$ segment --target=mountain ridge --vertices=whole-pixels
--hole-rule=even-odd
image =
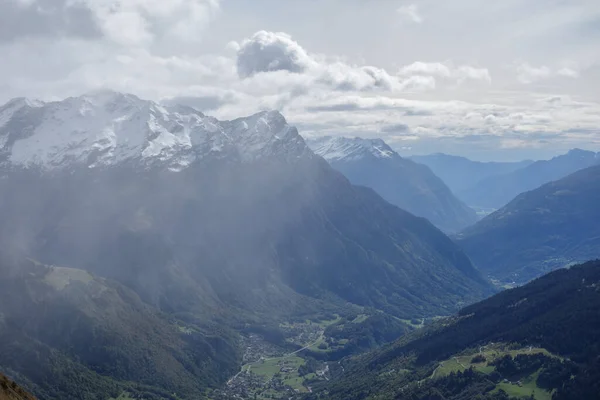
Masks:
[[[470,204],[481,207],[492,208],[500,208],[520,194],[537,188],[546,183],[563,178],[579,170],[600,164],[600,153],[579,149],[572,149],[565,154],[554,157],[549,160],[541,160],[506,174],[493,176],[480,181],[470,188],[459,192],[458,195]]]
[[[353,184],[370,187],[391,203],[418,216],[426,218],[439,228],[446,232],[455,232],[478,221],[476,213],[454,196],[448,187],[428,167],[403,158],[381,139],[371,139],[336,137],[324,137],[308,140],[309,147],[318,155],[326,159],[332,167],[343,173]]]
[[[521,283],[553,269],[600,256],[598,249],[600,233],[596,223],[600,217],[600,166],[594,166],[576,172],[564,178],[547,184],[518,196],[504,207],[457,235],[456,239],[482,271],[504,281],[516,281]]]
[[[471,160],[465,157],[450,155],[443,153],[437,153],[429,155],[415,156],[408,157],[412,160],[418,163],[426,165],[447,184],[456,195],[468,189],[480,181],[492,176],[505,174],[524,167],[533,163],[533,160],[527,160],[516,162],[483,162]],[[462,197],[461,200],[466,201]]]
[[[250,161],[259,158],[264,152],[286,156],[300,156],[304,149],[304,144],[296,129],[288,125],[284,117],[277,111],[261,112],[245,118],[221,122],[194,109],[184,106],[164,106],[157,103],[140,99],[133,95],[109,91],[100,91],[59,101],[46,103],[24,99],[13,99],[0,108],[0,143],[4,166],[37,167],[48,169],[62,168],[74,163],[84,164],[89,167],[104,166],[135,160],[150,164],[158,162],[168,164],[174,170],[185,168],[196,159],[223,154],[233,154],[243,160]],[[279,147],[284,142],[287,147]]]

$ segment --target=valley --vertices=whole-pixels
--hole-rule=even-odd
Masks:
[[[483,400],[506,400],[508,396],[548,400],[549,393],[562,394],[562,387],[554,387],[550,377],[567,387],[566,373],[581,381],[595,374],[593,364],[570,335],[577,331],[583,344],[593,349],[593,326],[566,328],[565,316],[593,321],[596,316],[576,300],[582,295],[591,307],[596,304],[595,282],[583,286],[573,275],[596,278],[584,265],[566,270],[565,286],[557,287],[554,279],[562,270],[515,289],[502,291],[560,267],[594,257],[598,166],[590,168],[525,194],[476,223],[477,217],[430,168],[402,157],[381,139],[326,138],[308,141],[278,111],[265,111],[233,120],[217,120],[187,106],[161,104],[124,93],[101,91],[59,101],[37,102],[17,99],[0,108],[0,175],[0,368],[42,400],[224,400],[233,399],[362,400],[440,394],[440,399],[459,400],[481,393]],[[514,164],[489,165],[489,170],[517,168]],[[584,381],[576,386],[585,392],[591,386]]]
[[[327,330],[335,325],[343,328],[345,324],[362,324],[370,317],[366,314],[360,314],[354,318],[345,318],[337,315],[332,319],[310,320],[281,323],[279,327],[285,337],[285,341],[279,345],[274,344],[255,334],[243,336],[241,345],[244,349],[243,364],[239,372],[227,381],[226,387],[215,391],[211,394],[210,399],[287,399],[291,396],[311,393],[313,385],[330,380],[328,356],[342,350],[351,340],[347,338],[336,338],[326,335]]]
[[[311,382],[322,380],[327,380],[328,366],[322,362],[309,361],[310,369],[307,365],[307,360],[302,357],[304,350],[318,351],[320,345],[326,343],[325,328],[330,325],[341,321],[338,317],[330,321],[310,321],[280,324],[281,329],[287,337],[284,345],[303,346],[298,349],[290,352],[284,347],[271,344],[256,335],[250,335],[242,339],[242,346],[246,348],[243,356],[244,364],[239,372],[228,381],[225,389],[214,394],[215,398],[255,398],[260,399],[275,398],[285,398],[298,393],[307,393],[311,391],[310,386]]]

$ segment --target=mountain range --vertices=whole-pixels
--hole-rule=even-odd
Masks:
[[[546,183],[560,179],[581,169],[600,164],[600,153],[578,149],[573,149],[566,154],[555,157],[549,160],[537,161],[523,168],[504,174],[489,177],[478,182],[474,185],[457,193],[459,197],[472,206],[497,209],[503,206],[520,194],[537,188]]]
[[[494,176],[507,174],[526,167],[535,161],[527,160],[516,162],[484,162],[474,161],[464,157],[457,156],[440,153],[434,154],[408,157],[413,161],[427,166],[448,185],[449,188],[456,194],[462,193],[481,181]]]
[[[578,149],[572,149],[567,153],[548,160],[532,161],[528,160],[520,162],[506,163],[489,162],[485,163],[472,161],[465,158],[440,154],[410,157],[414,161],[429,166],[436,175],[440,176],[456,195],[460,199],[468,205],[478,210],[495,210],[503,206],[520,194],[537,188],[546,183],[560,179],[581,169],[600,164],[600,153]]]
[[[444,232],[456,232],[476,222],[478,218],[475,212],[455,197],[449,188],[427,167],[402,157],[392,149],[381,139],[371,139],[336,137],[324,137],[309,140],[308,145],[315,153],[328,161],[332,167],[341,172],[354,184],[372,188],[387,201],[418,216],[425,217]]]
[[[564,178],[544,185],[537,189],[521,194],[508,204],[457,235],[457,241],[467,252],[476,265],[485,273],[501,281],[523,283],[551,270],[571,264],[600,257],[600,177],[600,165],[579,171]]]
[[[278,112],[265,112],[231,121],[220,121],[185,106],[164,106],[126,94],[103,91],[49,103],[16,98],[0,108],[0,253],[2,257],[3,281],[0,368],[20,376],[35,393],[46,399],[95,399],[120,390],[159,397],[202,398],[205,389],[221,385],[241,362],[235,330],[270,321],[274,324],[318,312],[337,311],[348,307],[369,308],[401,319],[444,315],[492,293],[492,287],[473,266],[463,250],[429,222],[388,203],[371,189],[355,186],[308,148],[296,129]],[[49,362],[33,369],[38,354],[47,354]]]

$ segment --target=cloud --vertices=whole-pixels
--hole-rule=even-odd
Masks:
[[[441,77],[450,78],[452,74],[450,68],[442,63],[436,62],[432,63],[420,62],[415,62],[407,66],[401,67],[397,74],[401,76],[422,75],[436,76]]]
[[[518,81],[524,84],[531,84],[543,80],[556,77],[577,78],[579,77],[579,72],[573,68],[565,67],[556,70],[544,65],[538,67],[532,66],[527,63],[521,63],[516,66],[517,77]]]
[[[401,81],[401,85],[402,89],[407,90],[418,90],[416,91],[425,90],[430,90],[436,88],[436,81],[434,77],[430,76],[425,76],[415,75]]]
[[[71,37],[85,39],[94,39],[102,36],[102,32],[91,9],[84,3],[80,1],[62,0],[2,0],[0,4],[0,42],[10,42],[25,38],[40,38],[53,39],[63,37]]]
[[[517,66],[517,77],[520,82],[526,84],[532,83],[540,80],[548,78],[552,76],[552,71],[547,66],[533,67],[527,63],[523,63]]]
[[[306,52],[303,48],[288,35],[280,32],[275,32],[259,31],[250,38],[244,40],[241,44],[237,54],[237,65],[238,73],[241,78],[246,78],[262,72],[285,71],[293,73],[301,73],[314,66],[316,63]]]
[[[407,90],[429,90],[435,88],[435,79],[424,76],[401,77],[390,75],[385,69],[372,66],[353,65],[337,60],[330,62],[326,56],[310,54],[287,33],[259,31],[249,38],[242,41],[237,52],[237,69],[239,77],[243,79],[253,78],[257,81],[277,80],[279,85],[284,81],[288,80],[291,85],[302,83],[308,86],[321,85],[337,91],[387,91],[391,92]],[[235,48],[235,44],[229,44],[227,48]]]
[[[178,104],[188,106],[205,113],[217,110],[226,105],[238,104],[246,100],[243,94],[232,90],[225,90],[218,88],[209,88],[203,87],[195,91],[195,93],[184,96],[180,96],[164,99],[161,103],[168,105],[173,105]]]
[[[467,81],[477,81],[491,83],[491,77],[488,69],[484,68],[479,68],[467,65],[462,65],[455,68],[451,63],[431,62],[414,62],[414,63],[401,67],[397,74],[401,77],[420,77],[416,79],[430,79],[428,84],[430,88],[435,88],[436,78],[449,82],[452,81],[458,84],[461,84]]]
[[[418,6],[414,4],[409,4],[411,5],[406,5],[402,6],[397,9],[397,13],[405,20],[415,23],[419,24],[423,22],[423,19],[419,13]]]
[[[219,0],[78,0],[84,1],[93,12],[104,34],[115,43],[126,46],[144,46],[153,45],[160,46],[162,51],[175,50],[183,52],[183,48],[178,44],[199,42],[204,30],[219,8]]]
[[[379,132],[386,133],[394,133],[392,134],[405,133],[410,132],[410,128],[408,125],[401,123],[396,123],[398,124],[387,125],[381,128]]]
[[[491,77],[488,69],[484,68],[477,68],[470,66],[465,65],[459,67],[454,71],[454,75],[458,78],[459,82],[466,80],[482,81],[486,82],[491,83]]]
[[[557,71],[557,75],[565,77],[574,78],[578,78],[579,76],[579,72],[571,68],[565,67],[563,68],[562,68]]]
[[[207,24],[219,9],[219,0],[172,0],[168,1],[158,0],[2,0],[0,4],[0,42],[13,42],[18,40],[31,38],[47,41],[59,38],[98,40],[107,40],[119,45],[143,47],[155,46],[157,51],[167,52],[176,50],[181,52],[183,48],[180,43],[197,43]]]
[[[388,74],[385,70],[370,66],[365,66],[361,67],[348,65],[340,62],[329,64],[317,66],[318,82],[331,86],[337,90],[346,91],[381,90],[391,91],[400,89],[400,82]]]

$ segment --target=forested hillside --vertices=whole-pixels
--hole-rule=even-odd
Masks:
[[[489,399],[503,398],[499,389],[513,390],[517,388],[529,387],[538,392],[534,399],[545,399],[553,391],[553,399],[597,399],[600,389],[600,261],[596,261],[551,273],[522,287],[505,291],[489,299],[465,308],[454,318],[441,320],[427,328],[382,349],[348,361],[338,368],[338,379],[311,398],[338,399],[423,399],[427,398],[450,399],[484,398]]]
[[[465,250],[476,265],[486,274],[503,282],[509,283],[513,282],[522,283],[560,267],[600,257],[600,192],[600,165],[579,171],[560,180],[549,183],[537,189],[520,195],[504,207],[480,221],[457,236],[457,241]]]

